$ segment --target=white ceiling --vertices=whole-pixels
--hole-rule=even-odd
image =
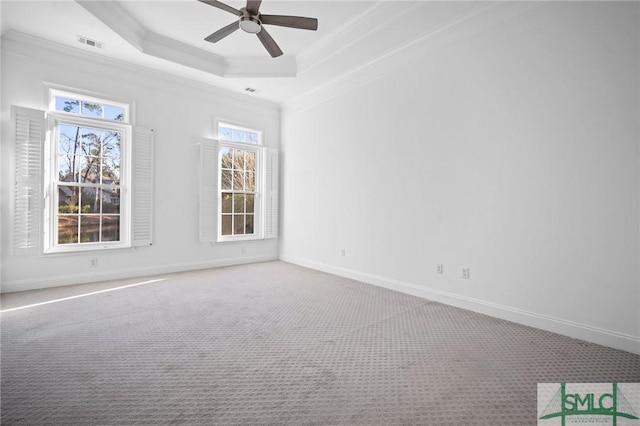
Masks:
[[[450,1],[359,0],[355,1],[264,0],[260,8],[262,13],[316,17],[319,21],[318,32],[271,26],[265,26],[284,52],[283,57],[271,58],[255,35],[237,31],[214,45],[203,38],[236,19],[232,14],[195,0],[97,1],[23,1],[1,0],[2,34],[6,37],[33,37],[213,85],[244,93],[247,86],[257,90],[252,96],[283,104],[372,64],[398,50],[410,48],[418,40],[423,40],[485,11],[495,3]],[[104,43],[103,50],[83,45],[76,40],[79,35]],[[242,0],[227,0],[227,4],[239,9],[245,5]]]

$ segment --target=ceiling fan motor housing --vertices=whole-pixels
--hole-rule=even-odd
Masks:
[[[260,32],[262,27],[262,24],[257,15],[255,16],[250,15],[244,8],[240,17],[239,24],[240,28],[247,33],[256,34]]]

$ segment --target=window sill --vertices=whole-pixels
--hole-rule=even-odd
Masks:
[[[223,243],[251,241],[256,241],[263,240],[265,239],[261,236],[243,236],[225,237],[221,237],[219,236],[216,241],[216,243]]]
[[[109,244],[100,243],[96,244],[84,244],[81,246],[77,246],[57,247],[49,249],[44,250],[43,254],[46,256],[53,255],[78,254],[88,253],[92,253],[104,251],[108,251],[129,249],[133,248],[129,245],[121,244]]]

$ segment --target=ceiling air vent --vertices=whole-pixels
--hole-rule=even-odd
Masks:
[[[78,42],[85,45],[96,48],[101,49],[104,47],[104,43],[94,40],[88,38],[83,36],[78,35],[77,38]]]

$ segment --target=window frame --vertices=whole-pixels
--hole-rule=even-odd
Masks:
[[[217,161],[216,168],[217,179],[216,190],[217,195],[216,218],[216,242],[223,242],[261,240],[265,238],[263,228],[265,210],[263,206],[264,202],[263,191],[264,193],[264,170],[263,163],[265,156],[265,149],[263,145],[263,131],[227,120],[219,119],[214,119],[214,129],[217,141],[217,153],[216,157]],[[255,158],[255,170],[254,174],[255,178],[254,201],[254,217],[253,234],[235,235],[222,235],[222,224],[223,212],[222,195],[223,191],[222,186],[222,157],[224,148],[235,149],[254,152]],[[258,138],[257,143],[253,143],[228,139],[224,139],[220,133],[220,127],[223,127],[240,130],[257,134]]]
[[[45,187],[44,230],[44,254],[82,252],[128,248],[132,247],[131,222],[132,202],[131,198],[132,136],[132,126],[124,121],[119,121],[85,116],[78,114],[49,110],[48,115],[48,134],[45,145],[44,173]],[[120,207],[119,212],[120,218],[119,241],[58,244],[58,205],[59,197],[58,186],[65,184],[58,179],[59,136],[61,124],[111,130],[121,132],[120,151]],[[55,96],[63,96],[102,104],[102,99],[60,91],[51,89],[50,106],[55,106]],[[123,104],[108,100],[104,100],[110,105],[124,106]],[[103,188],[111,186],[103,184],[87,186]],[[124,119],[128,120],[129,110],[127,106]]]

